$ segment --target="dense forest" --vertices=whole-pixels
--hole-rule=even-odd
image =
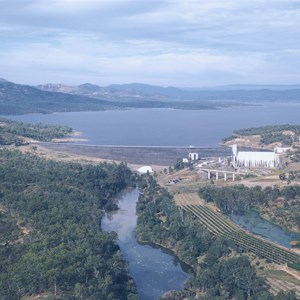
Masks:
[[[280,188],[276,186],[263,189],[259,186],[253,187],[247,187],[243,185],[238,185],[222,187],[216,187],[213,185],[202,187],[199,190],[199,196],[208,202],[213,202],[221,209],[223,213],[228,214],[232,212],[240,213],[242,214],[246,212],[250,209],[257,208],[262,211],[270,207],[280,199],[281,204],[273,210],[273,216],[271,220],[273,222],[290,229],[294,224],[300,231],[300,186],[296,185],[291,185]]]
[[[287,146],[291,146],[295,142],[297,138],[300,134],[300,125],[295,125],[286,124],[282,125],[275,125],[258,127],[254,128],[240,129],[234,131],[232,136],[223,139],[223,143],[234,139],[240,136],[261,135],[261,141],[260,141],[262,145],[268,145],[273,143],[278,142],[282,143],[282,145]]]
[[[133,176],[130,170],[123,164],[116,164],[82,165],[74,163],[60,163],[53,161],[48,161],[29,154],[25,155],[15,151],[0,149],[0,299],[5,300],[21,299],[26,296],[39,294],[48,295],[48,299],[138,299],[134,283],[129,275],[127,266],[116,243],[116,234],[102,232],[100,228],[100,221],[104,211],[117,208],[113,197],[128,185],[133,185]]]
[[[45,125],[40,123],[36,124],[32,124],[14,121],[6,119],[0,118],[0,145],[20,145],[27,144],[23,137],[27,138],[31,138],[40,141],[50,141],[55,138],[61,138],[71,134],[73,129],[67,126],[57,125]]]
[[[174,251],[181,260],[192,266],[194,273],[192,277],[185,285],[185,290],[168,293],[164,298],[171,299],[184,299],[190,297],[191,299],[224,300],[232,299],[281,300],[296,300],[295,292],[281,292],[275,296],[269,293],[268,288],[263,278],[258,277],[255,268],[251,265],[247,256],[243,255],[243,250],[237,247],[231,242],[223,238],[218,238],[210,234],[192,215],[176,206],[172,199],[172,196],[164,189],[160,187],[152,177],[148,174],[140,184],[141,194],[138,201],[137,208],[138,217],[137,232],[137,236],[140,241],[145,241],[154,243],[168,248]]]

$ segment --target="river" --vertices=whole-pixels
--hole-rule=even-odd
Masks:
[[[245,228],[255,234],[263,237],[266,239],[286,247],[291,248],[290,242],[296,238],[295,234],[286,231],[266,220],[260,217],[258,213],[253,210],[251,210],[245,214],[241,215],[233,213],[230,217],[236,224],[240,226]]]
[[[152,300],[157,299],[167,291],[172,290],[179,290],[183,288],[185,281],[189,278],[189,274],[183,270],[184,268],[174,256],[159,248],[155,248],[151,246],[139,244],[135,238],[135,231],[137,219],[136,212],[136,204],[139,193],[138,189],[134,189],[122,193],[119,198],[118,205],[120,210],[107,214],[102,220],[102,230],[110,232],[115,231],[118,235],[118,243],[125,259],[129,264],[130,273],[136,283],[138,292],[142,300]]]

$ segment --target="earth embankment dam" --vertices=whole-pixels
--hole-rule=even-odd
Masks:
[[[192,148],[179,146],[135,146],[101,145],[74,144],[72,143],[40,143],[40,145],[55,151],[59,151],[74,154],[98,158],[110,160],[120,161],[133,164],[145,165],[145,164],[166,166],[173,165],[178,158],[187,158],[189,152],[194,152],[199,154],[199,158],[218,157],[231,156],[231,149],[224,147],[207,148],[195,147]]]

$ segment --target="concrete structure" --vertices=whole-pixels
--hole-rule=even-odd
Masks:
[[[235,175],[239,175],[244,176],[248,174],[248,173],[239,172],[223,170],[213,169],[201,168],[203,167],[199,168],[199,171],[202,171],[207,173],[207,178],[211,180],[212,174],[215,174],[215,179],[218,181],[223,174],[223,180],[226,182],[229,176],[232,178],[232,181],[235,181]]]
[[[238,145],[233,145],[232,148],[232,165],[235,167],[256,168],[277,168],[279,164],[279,157],[275,151],[274,152],[246,151],[238,151],[237,146]]]
[[[193,161],[194,160],[199,160],[199,156],[198,153],[191,152],[190,154],[189,152],[189,159]]]
[[[290,147],[275,147],[274,152],[280,154],[284,153],[291,149]]]
[[[137,170],[140,174],[142,174],[153,173],[153,169],[149,166],[144,166],[140,168]]]
[[[187,158],[183,158],[182,161],[184,163],[189,163],[189,160]]]

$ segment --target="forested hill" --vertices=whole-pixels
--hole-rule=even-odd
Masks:
[[[131,84],[114,84],[104,87],[88,83],[76,86],[69,86],[61,84],[52,84],[40,85],[36,87],[26,85],[22,85],[0,79],[0,114],[50,113],[52,112],[75,111],[92,111],[112,109],[141,108],[166,108],[198,110],[205,109],[216,109],[220,107],[224,107],[236,105],[244,105],[249,102],[278,101],[300,101],[300,90],[298,86],[278,89],[276,87],[258,87],[254,89],[243,86],[236,86],[220,89],[215,88],[207,89],[199,89],[189,90],[172,87],[163,87],[137,83]]]
[[[3,80],[0,80],[0,110],[1,114],[13,114],[36,113],[46,113],[64,111],[100,110],[102,110],[112,106],[108,102],[103,100],[90,98],[78,95],[74,95],[62,93],[43,91],[33,87],[26,85],[15,84],[15,83]]]
[[[73,131],[71,127],[59,125],[47,125],[39,123],[37,124],[32,124],[14,121],[2,118],[0,118],[0,145],[11,145],[13,144],[17,146],[22,145],[27,143],[25,138],[29,138],[40,141],[50,141],[55,138],[62,138],[70,135]]]
[[[17,84],[4,80],[0,80],[0,114],[4,115],[15,114],[38,113],[64,112],[79,111],[97,111],[110,109],[143,108],[165,108],[188,109],[214,109],[223,104],[211,103],[204,101],[165,101],[164,99],[158,100],[154,97],[153,99],[148,96],[137,98],[129,94],[115,99],[111,99],[103,100],[102,96],[94,98],[93,93],[87,96],[79,94],[74,94],[42,90],[31,86]]]
[[[79,86],[70,86],[59,84],[53,84],[39,85],[38,88],[42,90],[61,92],[98,98],[102,99],[119,100],[128,98],[142,100],[177,101],[183,100],[184,101],[191,100],[208,101],[212,100],[227,101],[287,101],[300,101],[300,86],[294,85],[296,86],[260,85],[255,86],[249,85],[239,85],[216,87],[197,89],[182,89],[174,87],[164,87],[147,84],[138,83],[124,84],[114,84],[104,87],[87,83]]]
[[[227,143],[225,142],[235,141],[235,139],[239,139],[244,137],[255,136],[259,136],[259,142],[261,146],[266,146],[275,143],[279,143],[283,146],[292,146],[296,141],[298,145],[300,133],[300,125],[288,124],[284,124],[282,125],[273,125],[250,128],[235,130],[233,133],[233,135],[226,138],[224,138],[222,142]]]
[[[50,299],[88,299],[92,300],[105,299],[138,299],[134,285],[116,242],[116,235],[102,232],[100,228],[100,222],[104,209],[116,208],[113,199],[116,194],[132,182],[132,175],[129,169],[123,164],[118,165],[104,163],[96,166],[71,163],[59,163],[42,159],[32,155],[24,155],[19,152],[1,149],[0,154],[0,300],[7,300],[21,299],[30,295],[48,295]]]

